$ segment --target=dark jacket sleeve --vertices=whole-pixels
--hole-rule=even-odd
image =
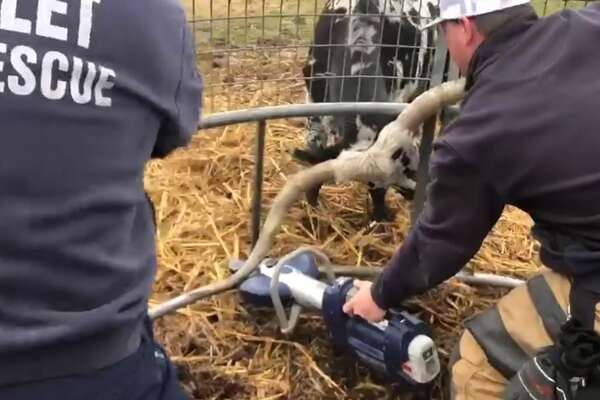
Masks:
[[[464,161],[451,146],[443,138],[435,144],[430,165],[430,182],[427,188],[427,198],[424,210],[403,244],[385,267],[372,287],[372,296],[377,305],[384,309],[398,306],[409,297],[420,294],[438,285],[460,271],[471,258],[476,254],[487,234],[499,219],[504,207],[504,200],[487,181],[480,176],[477,168]]]
[[[182,21],[182,38],[181,45],[178,50],[180,57],[176,60],[180,64],[178,69],[179,75],[173,98],[167,108],[152,155],[153,158],[163,158],[177,148],[188,144],[193,134],[197,131],[203,103],[202,99],[203,93],[203,80],[197,68],[195,41],[190,30],[185,21]]]

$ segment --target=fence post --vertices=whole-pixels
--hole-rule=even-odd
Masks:
[[[266,120],[260,120],[257,125],[257,134],[255,146],[255,171],[252,192],[253,190],[252,213],[251,217],[252,225],[252,249],[258,240],[261,227],[262,207],[262,194],[264,171],[264,153],[266,130]]]
[[[412,206],[411,220],[411,224],[415,224],[419,217],[423,209],[426,198],[426,188],[429,182],[429,164],[435,132],[437,116],[433,116],[424,123],[423,131],[419,153],[420,154],[419,167],[417,173],[415,194]],[[444,80],[444,73],[448,59],[447,47],[445,41],[441,35],[440,35],[436,44],[435,51],[435,56],[432,71],[431,82],[430,86],[434,87],[441,84]]]

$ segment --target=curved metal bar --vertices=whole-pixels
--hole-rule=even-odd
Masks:
[[[233,111],[214,113],[202,118],[197,129],[207,129],[236,124],[255,122],[277,119],[293,118],[313,116],[319,116],[353,114],[367,114],[372,113],[392,115],[398,115],[404,111],[408,104],[404,103],[378,102],[341,102],[337,103],[317,103],[271,106]],[[453,116],[458,113],[459,107],[455,105],[447,108],[443,110]]]
[[[252,235],[252,247],[253,249],[259,238],[261,225],[262,190],[264,174],[264,157],[266,128],[266,120],[259,120],[257,128],[257,138],[255,148],[255,169],[253,189],[252,212],[252,219],[251,223]]]
[[[281,268],[290,260],[302,253],[307,252],[311,253],[316,258],[320,258],[323,263],[328,266],[332,264],[329,259],[321,250],[305,246],[297,249],[281,258],[273,268],[273,274],[270,285],[270,293],[275,312],[280,324],[281,333],[288,334],[292,332],[297,324],[302,307],[298,304],[294,303],[290,311],[290,316],[288,320],[280,297],[278,288],[279,282],[279,277],[281,272]],[[334,282],[333,269],[329,268],[328,275],[332,283]]]
[[[392,115],[398,115],[406,108],[407,104],[403,103],[360,102],[356,103],[344,102],[339,103],[319,103],[288,105],[262,107],[253,109],[233,111],[212,114],[202,119],[199,125],[199,129],[206,129],[228,125],[260,121],[265,120],[314,116],[353,114],[365,114],[374,113]]]

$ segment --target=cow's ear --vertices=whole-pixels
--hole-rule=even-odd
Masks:
[[[438,7],[436,6],[431,2],[427,2],[427,5],[429,9],[430,14],[432,19],[438,18],[440,14],[440,11]]]

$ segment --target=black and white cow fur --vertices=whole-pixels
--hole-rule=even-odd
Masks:
[[[316,24],[313,44],[310,49],[308,59],[303,69],[306,84],[307,102],[409,102],[426,89],[432,63],[436,36],[435,28],[421,31],[420,27],[438,15],[437,0],[332,0],[325,7]],[[380,130],[396,117],[388,115],[371,114],[367,115],[354,115],[315,117],[308,117],[307,150],[294,150],[294,158],[312,164],[339,157],[344,150],[367,150],[376,139]],[[405,197],[411,199],[414,192],[416,171],[418,166],[419,137],[398,156],[398,165],[403,171],[398,182],[393,186]],[[373,216],[375,220],[387,219],[389,215],[385,203],[386,188],[370,184],[370,193],[373,203]],[[315,206],[320,187],[316,187],[308,195],[309,202]]]

